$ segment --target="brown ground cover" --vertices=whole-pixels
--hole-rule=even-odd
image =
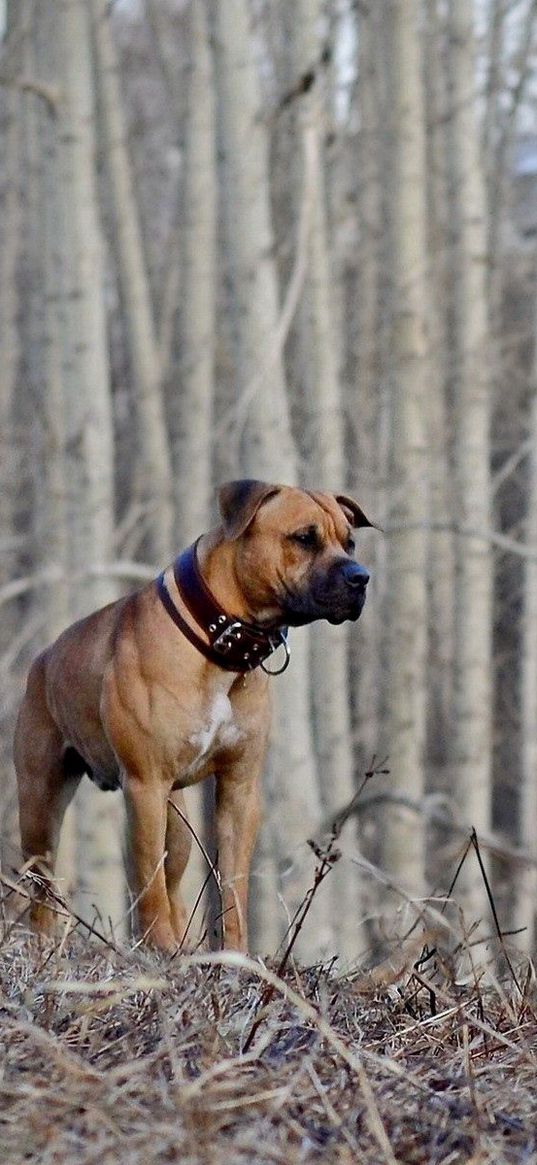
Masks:
[[[464,981],[456,973],[461,951],[444,951],[426,935],[373,971],[338,974],[333,966],[299,967],[290,958],[280,976],[266,963],[219,954],[184,956],[165,961],[75,933],[55,944],[40,944],[22,925],[4,920],[0,949],[0,1161],[5,1165],[27,1161],[47,1165],[178,1162],[182,1165],[292,1165],[300,1163],[493,1163],[537,1163],[537,998],[531,966],[509,966],[501,978],[467,950]]]

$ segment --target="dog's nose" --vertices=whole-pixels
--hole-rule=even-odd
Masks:
[[[350,586],[358,590],[365,590],[370,577],[368,571],[361,565],[352,561],[345,563],[342,569],[345,581]]]

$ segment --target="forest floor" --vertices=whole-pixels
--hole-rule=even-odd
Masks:
[[[454,952],[445,953],[425,935],[374,970],[338,974],[333,965],[301,967],[288,958],[285,967],[232,955],[182,955],[168,960],[75,933],[57,943],[41,942],[5,916],[0,939],[0,1158],[2,1165],[35,1162],[44,1165],[149,1165],[153,1162],[179,1162],[183,1165],[265,1165],[415,1163],[537,1163],[537,992],[532,967],[507,965],[501,981],[468,950],[464,980],[454,973]]]

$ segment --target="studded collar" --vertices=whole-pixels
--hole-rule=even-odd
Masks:
[[[175,582],[182,599],[196,623],[207,638],[208,642],[197,633],[183,617],[173,602],[166,585],[164,571],[157,580],[157,589],[159,596],[169,615],[185,636],[209,661],[226,670],[237,672],[248,672],[260,665],[265,672],[264,662],[282,645],[285,650],[285,659],[281,668],[267,674],[279,674],[287,667],[290,657],[287,642],[287,628],[268,630],[229,614],[222,610],[204,580],[199,566],[196,542],[185,550],[175,561],[173,568]]]

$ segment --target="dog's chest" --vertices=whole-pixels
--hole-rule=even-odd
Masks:
[[[188,743],[194,751],[184,775],[189,776],[193,775],[204,766],[211,756],[218,752],[234,746],[241,739],[242,731],[234,716],[231,701],[226,693],[219,691],[213,697],[211,702],[202,717],[200,723],[188,738]]]

